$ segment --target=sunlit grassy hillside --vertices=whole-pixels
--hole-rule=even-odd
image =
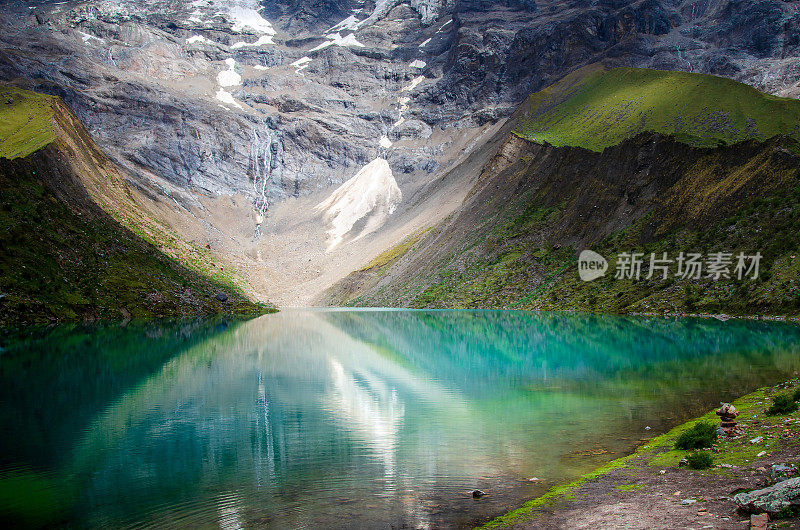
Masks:
[[[800,138],[800,100],[781,98],[762,93],[750,86],[727,79],[710,75],[628,68],[619,68],[606,71],[599,67],[589,67],[578,71],[552,86],[530,96],[530,109],[515,131],[520,137],[540,143],[546,142],[556,146],[576,146],[599,151],[645,131],[673,135],[682,142],[699,147],[712,147],[721,144],[732,144],[747,139],[763,140],[781,134]]]
[[[26,156],[30,154],[52,142],[55,138],[53,123],[54,118],[53,103],[54,97],[22,90],[14,87],[0,86],[0,157],[12,159]]]

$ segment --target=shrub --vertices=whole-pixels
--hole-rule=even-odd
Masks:
[[[800,401],[800,388],[796,388],[793,394],[793,400],[796,401]]]
[[[711,422],[699,422],[689,429],[679,435],[675,442],[675,449],[699,449],[712,446],[717,439],[717,425]]]
[[[698,451],[687,455],[688,466],[693,469],[707,469],[713,465],[713,458],[710,452],[704,451]]]
[[[767,409],[766,413],[769,415],[777,415],[788,414],[798,410],[798,404],[794,399],[794,395],[787,393],[783,393],[774,397],[772,405]]]

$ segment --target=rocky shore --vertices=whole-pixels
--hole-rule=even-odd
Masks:
[[[719,423],[715,410],[679,426],[667,433],[649,440],[633,454],[614,461],[570,484],[554,487],[541,497],[530,501],[518,509],[488,522],[483,528],[711,528],[718,529],[769,528],[800,528],[800,414],[797,410],[783,414],[767,414],[776,396],[786,394],[792,395],[800,389],[800,379],[760,389],[733,402],[740,413],[736,420],[738,425],[735,436],[722,436],[708,449],[714,461],[708,469],[698,470],[685,465],[686,456],[700,451],[674,449],[678,436],[703,422]]]

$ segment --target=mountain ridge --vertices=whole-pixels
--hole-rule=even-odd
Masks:
[[[671,136],[646,131],[597,152],[578,146],[561,146],[532,142],[511,133],[483,168],[472,191],[452,216],[409,245],[387,251],[392,258],[378,268],[356,271],[327,292],[329,304],[442,308],[498,308],[677,313],[717,312],[795,315],[799,312],[797,242],[793,235],[797,218],[796,194],[800,191],[800,162],[798,138],[778,135],[764,140],[747,139],[728,145],[697,147]],[[633,281],[614,278],[615,260],[624,252],[640,252],[644,255],[681,252],[763,253],[762,275],[758,281],[708,280]],[[578,277],[577,254],[584,249],[593,249],[608,259],[612,271],[599,281],[582,283]],[[509,126],[516,128],[531,108],[527,101]],[[646,279],[649,267],[644,263],[642,280]]]
[[[113,165],[96,147],[76,116],[58,98],[36,94],[11,87],[3,87],[3,117],[24,115],[33,109],[29,122],[38,123],[35,129],[15,129],[29,134],[24,151],[4,149],[0,161],[0,177],[4,191],[0,206],[0,304],[2,325],[14,325],[72,320],[118,319],[215,314],[251,315],[272,310],[270,306],[254,304],[232,283],[206,277],[163,253],[149,240],[156,230]],[[9,136],[2,136],[6,148]],[[125,219],[123,212],[129,212],[132,217]]]

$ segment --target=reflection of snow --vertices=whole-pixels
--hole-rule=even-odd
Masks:
[[[324,201],[318,204],[315,209],[323,213],[330,224],[328,250],[331,250],[338,245],[358,221],[367,217],[366,223],[357,239],[379,228],[393,212],[402,199],[402,194],[393,176],[390,166],[385,159],[377,158],[364,167],[353,177],[338,188]]]
[[[239,530],[243,528],[240,512],[243,506],[241,501],[235,492],[221,494],[217,501],[217,508],[219,515],[219,528],[223,530]]]
[[[384,381],[367,372],[347,373],[341,363],[331,357],[331,374],[337,393],[332,399],[349,429],[356,432],[373,449],[383,462],[386,476],[391,477],[395,475],[395,452],[397,447],[399,426],[402,421],[405,411],[403,403],[399,400],[396,389],[388,387]]]
[[[223,87],[241,85],[241,76],[235,71],[236,61],[231,58],[224,60],[228,67],[228,69],[223,71],[218,74],[217,79],[219,85]]]

